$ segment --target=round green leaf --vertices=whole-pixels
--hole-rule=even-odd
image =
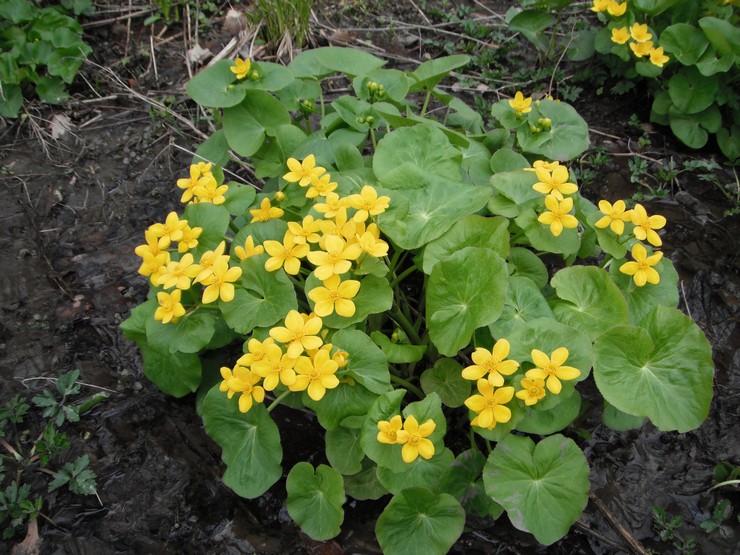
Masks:
[[[243,100],[246,93],[244,89],[233,84],[236,80],[236,75],[229,69],[233,64],[227,60],[222,60],[201,71],[190,80],[187,86],[187,93],[195,102],[204,107],[219,108],[225,108],[237,105]]]
[[[318,466],[315,472],[311,464],[304,462],[300,462],[291,469],[288,475],[286,484],[287,494],[286,506],[289,514],[307,535],[313,539],[319,541],[327,540],[339,534],[344,515],[342,507],[345,501],[345,496],[342,476],[337,471],[330,467],[322,464]]]
[[[228,183],[229,188],[225,194],[225,200],[224,205],[231,215],[237,216],[246,215],[248,207],[252,206],[256,196],[256,192],[255,188],[249,185],[245,185],[235,182]]]
[[[688,146],[695,149],[703,147],[708,142],[708,132],[701,126],[700,119],[694,114],[681,114],[683,113],[674,112],[669,115],[669,124],[671,129],[675,136]]]
[[[627,302],[630,323],[638,325],[642,320],[654,307],[659,305],[674,308],[678,305],[679,300],[678,289],[678,283],[679,277],[671,260],[664,257],[655,268],[660,273],[660,282],[655,285],[649,284],[639,287],[635,284],[633,278],[619,271],[620,267],[624,261],[617,261],[611,264],[610,271],[611,278],[621,291]]]
[[[326,431],[325,439],[326,447],[326,454],[331,466],[342,474],[351,475],[361,471],[364,454],[359,442],[360,429],[340,426],[334,429]]]
[[[461,407],[470,394],[471,386],[471,382],[463,378],[461,374],[462,367],[455,359],[445,358],[441,358],[435,362],[434,366],[424,371],[420,378],[421,386],[425,394],[436,393],[440,398],[443,404],[449,407]]]
[[[335,47],[323,47],[315,50],[316,60],[323,66],[337,72],[343,73],[350,76],[362,75],[370,72],[385,65],[385,61],[363,50],[355,48]]]
[[[441,452],[436,452],[432,459],[426,460],[420,457],[411,465],[407,465],[399,472],[394,472],[389,468],[380,466],[377,470],[377,476],[381,485],[391,493],[396,494],[407,488],[416,487],[429,487],[432,491],[440,492],[438,487],[449,466],[454,460],[454,453],[445,447]]]
[[[477,450],[470,449],[459,454],[453,463],[449,465],[446,473],[443,477],[439,486],[440,491],[451,494],[462,504],[466,512],[481,517],[490,516],[496,520],[503,511],[503,507],[491,499],[485,492],[481,476],[486,460],[483,454]]]
[[[556,406],[548,410],[537,410],[536,405],[533,407],[527,407],[524,417],[516,424],[515,428],[520,431],[527,433],[541,435],[549,435],[562,430],[569,425],[575,420],[579,413],[581,405],[581,396],[577,391],[572,395]]]
[[[340,383],[338,387],[327,390],[323,398],[317,402],[312,399],[304,392],[302,399],[303,404],[315,412],[321,426],[328,430],[336,429],[347,417],[358,416],[364,416],[368,411],[378,396],[359,384]]]
[[[548,42],[548,35],[543,32],[555,22],[555,18],[550,14],[545,11],[537,9],[528,9],[517,13],[509,20],[509,26],[512,31],[521,33],[531,42],[535,45],[540,52],[547,52],[549,47]]]
[[[532,172],[520,170],[513,171],[499,172],[491,176],[491,185],[499,192],[519,205],[528,203],[531,205],[540,205],[543,201],[543,195],[533,189],[533,185],[538,181],[536,175]]]
[[[241,262],[242,274],[240,280],[236,283],[234,300],[227,302],[219,301],[219,306],[228,325],[238,333],[246,334],[256,327],[269,327],[282,320],[289,311],[298,308],[298,304],[293,285],[285,273],[281,270],[274,272],[269,272],[263,267],[268,255],[262,254],[253,256]]]
[[[693,67],[683,69],[668,80],[668,91],[672,102],[676,109],[676,113],[687,114],[694,114],[703,111],[713,103],[720,83],[716,77],[707,77],[702,75]]]
[[[190,228],[197,227],[201,227],[202,231],[198,239],[198,245],[189,251],[197,262],[205,251],[214,249],[224,240],[226,231],[228,227],[230,219],[229,211],[224,206],[205,203],[188,204],[181,219],[186,219]]]
[[[494,173],[507,172],[515,172],[522,169],[530,167],[530,164],[524,156],[508,148],[502,148],[495,151],[491,157],[490,162],[490,168]]]
[[[498,217],[488,218],[476,215],[469,215],[458,220],[445,234],[426,245],[423,257],[423,270],[425,274],[430,274],[434,265],[439,261],[447,258],[465,247],[486,247],[506,259],[509,253],[509,244],[508,221],[504,218]]]
[[[465,511],[453,497],[447,494],[435,494],[424,488],[412,488],[395,495],[378,519],[375,530],[377,538],[384,553],[388,555],[430,555],[447,553],[463,531],[465,520]]]
[[[409,80],[403,72],[393,69],[377,69],[364,75],[360,75],[353,80],[353,88],[357,96],[362,99],[368,101],[370,100],[370,94],[367,85],[370,82],[374,82],[384,87],[385,93],[384,98],[401,103],[405,98],[409,88]]]
[[[470,61],[470,57],[466,55],[452,55],[430,60],[428,60],[419,65],[415,71],[410,74],[410,78],[412,83],[409,89],[410,92],[419,92],[429,90],[441,81],[453,70],[465,65]]]
[[[195,391],[200,383],[201,379],[201,363],[199,357],[195,354],[174,352],[176,353],[161,352],[151,347],[147,344],[139,343],[138,345],[142,355],[143,363],[143,372],[160,390],[169,395],[179,398]]]
[[[370,333],[370,336],[374,343],[379,346],[387,358],[388,362],[395,364],[401,363],[406,364],[420,361],[423,357],[427,349],[427,345],[414,345],[398,343],[393,342],[381,332],[377,330]]]
[[[246,89],[249,90],[279,91],[294,82],[295,77],[289,69],[281,65],[269,62],[262,61],[254,65],[260,75],[257,80],[247,79],[241,81],[240,85]]]
[[[241,413],[238,407],[238,394],[228,400],[225,393],[219,391],[219,386],[215,386],[207,393],[202,406],[202,416],[206,432],[222,449],[222,460],[228,465],[223,477],[224,483],[238,494],[247,498],[255,498],[260,496],[282,476],[282,469],[280,465],[282,458],[282,449],[278,429],[263,404],[255,404],[247,414]]]
[[[660,35],[660,45],[664,47],[665,52],[674,56],[680,62],[684,65],[689,66],[695,64],[708,47],[709,43],[705,35],[697,28],[687,23],[677,23],[666,28]]]
[[[596,360],[594,366],[594,379],[605,400],[621,411],[636,416],[646,416],[662,431],[676,430],[683,433],[698,427],[707,417],[712,396],[713,366],[710,344],[701,331],[691,319],[672,308],[657,306],[645,317],[640,327],[622,326],[610,330],[595,341]]]
[[[344,370],[353,378],[373,393],[382,394],[387,392],[390,387],[390,376],[387,359],[381,349],[362,331],[345,329],[332,334],[331,341],[334,346],[348,353],[347,365]]]
[[[547,269],[541,258],[530,250],[522,247],[512,247],[508,259],[508,263],[513,276],[526,277],[532,280],[540,290],[547,284],[549,276]]]
[[[554,318],[552,311],[541,291],[532,280],[515,274],[510,277],[508,290],[503,311],[501,315],[496,321],[489,325],[489,330],[494,338],[506,338],[514,332],[526,326],[528,322],[540,318]]]
[[[517,139],[522,150],[529,153],[541,155],[553,160],[566,161],[577,157],[588,149],[590,142],[587,124],[574,108],[566,103],[552,100],[541,100],[538,109],[539,114],[535,114],[536,118],[549,118],[552,123],[550,130],[537,133],[533,133],[529,125],[520,126],[517,130]]]
[[[475,329],[490,324],[498,318],[503,310],[508,284],[508,274],[504,260],[490,249],[478,247],[466,247],[434,266],[428,282],[426,301],[427,319],[431,339],[442,355],[453,356],[469,343]]]
[[[512,435],[499,442],[489,457],[483,472],[483,477],[487,493],[505,508],[512,523],[516,528],[532,533],[540,544],[550,545],[567,534],[570,527],[578,518],[588,502],[589,480],[589,467],[584,454],[571,439],[557,434],[541,441],[536,445],[530,438]]]
[[[740,155],[740,126],[736,125],[732,125],[731,128],[723,127],[717,131],[717,142],[722,152],[730,161],[734,162]]]
[[[559,299],[553,303],[552,310],[557,320],[579,330],[587,333],[594,339],[612,327],[627,323],[628,319],[627,304],[618,288],[605,270],[592,266],[573,266],[559,270],[552,279],[550,284],[555,288]]]
[[[705,17],[699,20],[699,24],[702,30],[714,47],[718,53],[722,55],[731,54],[736,57],[740,57],[740,31],[732,22],[714,17]]]
[[[617,431],[627,431],[641,428],[646,418],[639,416],[634,416],[621,411],[606,401],[604,401],[604,409],[602,415],[603,422],[610,428]]]
[[[389,493],[379,482],[376,475],[377,465],[368,458],[364,458],[362,462],[362,470],[352,475],[344,475],[344,485],[347,495],[358,500],[375,500]]]
[[[515,219],[516,224],[523,229],[528,240],[532,247],[536,250],[566,255],[571,255],[575,254],[579,251],[581,244],[580,237],[576,229],[565,228],[560,235],[555,237],[550,230],[550,226],[543,224],[538,221],[538,214],[532,208],[524,208],[521,212]]]
[[[286,108],[269,93],[258,90],[250,90],[245,93],[244,99],[240,104],[224,109],[223,119],[224,131],[229,145],[234,151],[243,156],[250,156],[256,153],[262,145],[266,135],[274,135],[278,127],[292,123],[290,115]]]
[[[152,318],[148,319],[146,323],[146,334],[148,343],[154,348],[163,353],[168,352],[197,353],[205,347],[211,340],[215,331],[217,317],[210,311],[197,311],[185,315],[175,323],[169,323],[165,324]]]

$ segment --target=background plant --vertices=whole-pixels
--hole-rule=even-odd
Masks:
[[[676,310],[678,275],[658,250],[664,218],[618,202],[594,205],[582,196],[564,161],[580,156],[588,147],[588,126],[568,103],[519,95],[491,107],[497,127],[487,129],[480,114],[437,86],[449,73],[470,61],[464,54],[431,60],[409,73],[383,68],[384,61],[363,51],[324,47],[299,54],[289,66],[243,60],[218,62],[192,79],[187,91],[198,104],[213,109],[224,126],[199,147],[187,176],[177,180],[186,208],[149,227],[137,252],[151,284],[150,299],[135,308],[121,327],[142,351],[145,374],[165,392],[180,397],[196,391],[207,433],[222,446],[226,484],[245,497],[260,496],[280,478],[283,445],[271,412],[281,405],[313,411],[325,431],[328,466],[299,463],[288,472],[288,513],[313,539],[327,539],[339,533],[346,496],[361,500],[393,495],[375,527],[380,545],[388,553],[408,553],[412,539],[423,552],[446,552],[462,531],[466,513],[496,518],[507,510],[514,524],[547,545],[564,536],[588,500],[588,463],[575,442],[559,433],[577,418],[582,405],[576,384],[591,377],[604,398],[603,422],[616,429],[636,428],[648,417],[659,429],[685,431],[698,427],[708,413],[713,372],[709,344],[693,322]],[[255,184],[224,180],[231,151],[251,165]],[[327,100],[321,82],[339,72],[349,81],[353,93]],[[220,350],[231,343],[243,344],[241,357]],[[406,522],[419,522],[426,534],[409,534]],[[551,272],[539,256],[545,252],[557,261]],[[546,436],[537,443],[524,434]],[[685,410],[668,410],[678,402]]]
[[[307,42],[309,35],[309,21],[313,0],[256,0],[246,12],[247,17],[252,25],[261,25],[266,42],[273,45],[279,45],[287,39],[297,48],[302,48]]]
[[[82,26],[69,13],[75,16],[92,13],[93,7],[89,0],[64,1],[62,6],[39,7],[27,0],[1,0],[0,8],[0,115],[7,117],[17,117],[25,96],[32,87],[36,95],[44,102],[55,104],[61,103],[69,97],[65,87],[71,84],[80,66],[92,49],[82,40]]]

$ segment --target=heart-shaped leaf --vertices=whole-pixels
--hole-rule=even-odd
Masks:
[[[321,464],[315,470],[310,463],[300,462],[291,469],[288,475],[286,484],[287,494],[286,506],[289,514],[307,535],[313,539],[319,541],[327,540],[339,534],[344,515],[342,507],[345,501],[345,496],[342,476],[331,467]]]

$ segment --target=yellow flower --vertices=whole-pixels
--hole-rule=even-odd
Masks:
[[[278,345],[272,343],[264,346],[264,356],[261,360],[253,362],[251,369],[258,375],[264,379],[263,386],[266,391],[272,391],[281,383],[288,387],[292,386],[296,380],[296,373],[294,368],[298,358],[284,354]]]
[[[229,268],[227,260],[220,259],[215,262],[211,274],[205,279],[201,283],[207,287],[203,290],[202,301],[205,305],[213,302],[219,298],[224,302],[229,302],[233,300],[235,295],[235,289],[233,283],[241,277],[242,273],[242,269],[237,266]]]
[[[620,236],[624,231],[624,222],[631,221],[632,212],[627,210],[624,200],[619,200],[612,204],[605,200],[600,200],[598,204],[600,211],[605,215],[594,224],[598,228],[603,228],[610,227],[613,232]]]
[[[210,177],[211,178],[201,178],[196,186],[193,190],[193,194],[197,198],[197,202],[209,202],[218,205],[225,203],[225,194],[228,190],[228,185],[224,185],[218,186],[214,178]]]
[[[168,254],[165,247],[159,247],[159,236],[150,229],[145,231],[145,244],[136,246],[134,253],[143,258],[144,254],[147,253],[156,257],[162,254]]]
[[[523,389],[516,393],[516,397],[524,401],[527,406],[532,406],[545,396],[545,383],[543,379],[539,378],[529,378],[525,377],[520,380],[520,384]]]
[[[261,386],[257,385],[261,379],[261,377],[248,369],[237,364],[234,368],[233,371],[227,367],[221,367],[220,372],[223,379],[219,387],[220,391],[227,392],[227,398],[232,398],[235,393],[240,393],[238,404],[240,412],[247,413],[252,407],[254,402],[258,403],[262,403],[264,399],[265,391]]]
[[[473,395],[465,400],[465,406],[478,415],[471,421],[471,425],[491,430],[495,427],[497,423],[507,423],[511,418],[511,410],[504,405],[511,400],[514,394],[514,388],[509,386],[496,389],[488,380],[482,379],[477,380],[477,388],[480,394]]]
[[[376,216],[384,212],[388,207],[391,199],[387,196],[378,197],[377,192],[373,186],[365,185],[359,194],[354,194],[347,197],[347,201],[351,207],[356,209],[357,212],[352,219],[357,222],[364,222],[370,216]]]
[[[358,237],[358,243],[364,252],[376,258],[380,258],[387,255],[390,246],[384,241],[376,238],[371,231],[366,231],[365,233]]]
[[[653,41],[647,41],[642,43],[632,42],[628,45],[637,58],[641,57],[648,56],[650,52],[653,48]]]
[[[321,228],[321,224],[322,220],[314,220],[313,216],[309,215],[303,219],[301,224],[294,222],[288,222],[288,230],[294,237],[295,244],[317,243],[320,239],[319,232]]]
[[[619,44],[625,44],[630,38],[630,33],[627,27],[616,28],[612,29],[611,34],[611,38],[612,42]]]
[[[310,262],[317,266],[314,272],[315,276],[322,281],[326,281],[330,277],[335,274],[340,275],[349,271],[351,267],[351,261],[357,259],[363,251],[358,243],[348,244],[341,238],[335,235],[331,235],[326,237],[325,245],[326,251],[313,251],[308,253],[307,257]]]
[[[336,312],[339,316],[350,317],[354,315],[356,310],[355,304],[351,300],[356,296],[360,288],[360,282],[356,280],[348,280],[341,282],[339,275],[333,275],[325,280],[323,287],[317,287],[309,291],[307,296],[315,303],[314,310],[317,316],[324,317]]]
[[[262,199],[259,209],[249,209],[250,213],[253,217],[250,223],[260,222],[264,222],[282,217],[284,212],[281,208],[272,206],[268,197]]]
[[[670,57],[664,54],[663,46],[650,50],[649,54],[651,63],[659,67],[661,67],[670,60]]]
[[[247,343],[247,349],[248,351],[237,360],[237,364],[246,367],[251,367],[256,362],[263,360],[266,355],[268,345],[274,344],[274,341],[271,337],[267,337],[263,342],[251,337]]]
[[[626,11],[627,6],[627,2],[620,3],[615,0],[609,0],[607,8],[608,13],[615,17],[623,16]]]
[[[594,0],[593,3],[593,7],[590,9],[595,12],[601,12],[606,11],[610,2],[610,0]]]
[[[306,257],[311,247],[307,244],[296,244],[295,236],[289,232],[286,232],[283,243],[273,240],[268,240],[264,242],[265,251],[272,256],[265,263],[265,269],[270,272],[274,272],[283,267],[288,274],[295,275],[299,273],[300,269],[300,259]]]
[[[636,204],[631,214],[632,222],[635,226],[633,233],[637,239],[642,241],[647,240],[652,246],[662,246],[662,241],[656,230],[661,229],[665,226],[667,222],[665,217],[661,215],[648,216],[644,207],[640,204]]]
[[[319,349],[323,342],[318,335],[322,327],[322,321],[320,317],[316,316],[304,318],[297,310],[290,310],[285,319],[285,327],[273,327],[268,334],[274,339],[288,346],[287,353],[291,358],[297,358],[304,350]]]
[[[194,259],[191,253],[185,253],[179,261],[170,261],[155,283],[153,277],[151,282],[157,285],[162,285],[166,290],[175,287],[182,290],[189,289],[191,285],[191,279],[195,277],[199,271],[198,266],[194,264]]]
[[[301,162],[294,158],[288,158],[287,165],[290,171],[282,177],[290,183],[297,183],[302,187],[309,185],[313,180],[318,178],[326,172],[325,168],[316,166],[315,156],[311,153]]]
[[[394,415],[390,421],[379,421],[377,425],[379,431],[377,435],[377,441],[383,444],[397,444],[398,442],[397,432],[402,429],[403,423],[401,415]]]
[[[244,79],[249,73],[251,66],[251,60],[249,59],[243,60],[237,57],[234,61],[234,65],[229,68],[236,76],[238,80]]]
[[[187,220],[180,220],[177,214],[173,211],[168,214],[164,223],[153,224],[148,230],[158,238],[158,245],[160,249],[164,249],[168,248],[172,241],[178,241],[181,239],[184,227],[188,224]]]
[[[634,283],[639,287],[643,286],[647,283],[658,284],[660,280],[660,274],[652,267],[659,263],[663,256],[663,253],[659,251],[650,256],[647,256],[647,251],[641,243],[636,243],[633,247],[631,253],[635,261],[629,261],[621,265],[619,269],[622,273],[633,276]]]
[[[245,241],[244,247],[239,246],[235,247],[234,252],[237,257],[241,260],[244,260],[252,256],[264,253],[264,247],[261,245],[254,246],[254,239],[250,234]]]
[[[569,197],[560,202],[557,199],[554,195],[548,195],[545,199],[545,205],[549,211],[543,213],[538,217],[538,221],[543,224],[550,226],[550,230],[553,235],[557,237],[561,234],[564,228],[577,228],[578,224],[578,220],[574,216],[569,214],[573,206],[573,199]]]
[[[211,164],[205,164],[202,162],[191,165],[189,171],[190,177],[178,179],[177,184],[178,188],[185,189],[181,197],[181,202],[186,203],[193,198],[195,188],[201,185],[206,185],[211,179],[215,184],[215,179],[211,173]]]
[[[475,350],[471,357],[475,364],[467,367],[462,370],[462,377],[468,380],[476,381],[488,375],[487,379],[493,385],[498,387],[504,384],[504,375],[512,375],[519,367],[519,362],[512,360],[506,360],[510,351],[510,345],[508,341],[502,338],[495,343],[491,351],[480,347]]]
[[[183,234],[178,245],[178,252],[182,253],[194,248],[198,245],[198,238],[203,231],[201,227],[190,228],[187,224],[183,229]]]
[[[159,306],[156,310],[154,316],[155,320],[161,321],[164,325],[171,322],[175,323],[177,319],[185,314],[185,310],[183,306],[180,302],[181,298],[181,290],[176,290],[171,293],[161,292],[157,292],[157,299]]]
[[[533,163],[531,168],[523,168],[524,171],[536,172],[536,170],[541,168],[548,172],[552,172],[556,167],[560,166],[559,161],[555,161],[549,162],[541,160],[537,160]]]
[[[305,196],[310,199],[320,196],[324,197],[337,188],[338,184],[331,181],[331,175],[327,173],[311,180],[311,186],[307,191]]]
[[[514,99],[508,100],[509,105],[514,111],[516,116],[518,117],[525,113],[529,113],[532,109],[531,107],[532,99],[531,97],[525,98],[521,91],[516,91]]]
[[[327,218],[332,218],[343,208],[347,207],[346,199],[339,197],[337,193],[331,192],[326,195],[324,203],[318,203],[314,206],[316,210]]]
[[[545,195],[552,195],[558,200],[563,201],[563,195],[568,195],[576,192],[579,188],[573,183],[568,182],[569,176],[568,169],[564,166],[556,166],[551,172],[543,168],[536,168],[535,172],[539,181],[533,185],[533,189]]]
[[[526,372],[526,377],[530,379],[546,379],[547,389],[554,394],[560,394],[562,387],[560,380],[573,380],[581,375],[580,370],[569,366],[563,366],[567,360],[569,355],[568,348],[561,347],[554,350],[550,357],[540,350],[534,349],[531,352],[532,359],[536,367]]]
[[[330,358],[329,354],[325,349],[320,349],[315,355],[313,360],[305,356],[301,356],[296,363],[295,370],[297,375],[295,383],[288,388],[292,391],[302,391],[306,390],[310,398],[315,401],[321,400],[325,394],[327,389],[332,389],[337,387],[340,383],[335,374],[338,369],[338,363]]]
[[[223,254],[225,250],[225,241],[221,241],[214,251],[207,251],[202,254],[198,266],[198,272],[193,282],[199,283],[197,282],[203,283],[205,279],[212,275],[214,266],[217,261],[221,260],[228,263],[230,256]]]
[[[348,363],[349,358],[349,354],[345,351],[341,350],[337,350],[332,357],[333,361],[337,362],[339,368],[345,367]],[[330,345],[332,344],[327,344]]]
[[[319,245],[322,249],[326,249],[326,240],[328,236],[336,236],[348,241],[355,238],[357,231],[358,223],[353,220],[347,220],[347,208],[341,207],[331,219],[323,220],[319,220],[318,225],[322,235],[319,240]]]
[[[629,32],[633,40],[639,43],[647,42],[652,39],[652,35],[649,30],[647,24],[634,23],[630,28]]]
[[[144,252],[141,256],[142,262],[138,270],[138,273],[144,276],[152,276],[152,281],[156,286],[156,281],[160,275],[154,276],[160,273],[160,270],[168,264],[170,260],[170,256],[168,252],[163,252],[155,256],[148,252]]]
[[[402,451],[402,457],[405,463],[411,463],[419,456],[427,460],[434,456],[435,450],[433,443],[428,438],[434,431],[436,427],[436,423],[431,419],[427,420],[420,426],[413,414],[405,420],[402,430],[398,430],[396,433],[398,443],[403,444]]]

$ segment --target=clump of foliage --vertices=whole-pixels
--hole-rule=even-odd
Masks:
[[[82,39],[83,32],[80,23],[68,14],[72,13],[76,16],[92,12],[92,3],[88,0],[70,0],[59,6],[40,7],[26,0],[1,0],[0,5],[0,116],[16,118],[31,87],[43,102],[58,104],[68,99],[66,85],[71,84],[82,62],[92,50]]]
[[[308,40],[309,32],[309,21],[313,0],[255,0],[246,14],[248,19],[252,25],[261,25],[264,38],[270,45],[278,45],[287,39],[289,43],[301,49]]]
[[[145,374],[165,392],[179,398],[197,390],[206,432],[223,448],[224,482],[242,497],[259,497],[282,476],[283,445],[271,412],[280,405],[313,412],[325,432],[327,465],[296,464],[287,475],[287,511],[308,536],[321,541],[339,534],[346,496],[361,500],[393,495],[375,527],[379,543],[386,553],[445,553],[462,532],[467,514],[497,518],[506,510],[513,524],[548,545],[564,536],[588,503],[588,461],[576,442],[561,432],[577,419],[583,405],[577,384],[592,378],[604,398],[603,422],[618,430],[640,427],[647,417],[661,430],[694,430],[708,415],[713,373],[710,345],[696,325],[676,309],[678,274],[660,249],[665,218],[617,198],[593,204],[581,195],[574,175],[564,163],[588,149],[588,126],[570,105],[550,98],[537,101],[520,93],[491,107],[495,127],[487,129],[479,113],[436,87],[449,73],[470,60],[464,54],[429,60],[410,72],[382,68],[385,61],[360,50],[328,47],[303,52],[288,67],[249,60],[219,61],[190,80],[187,93],[201,106],[212,109],[223,126],[199,147],[188,174],[177,181],[185,208],[150,226],[136,251],[151,285],[149,299],[134,309],[121,328],[141,349]],[[246,184],[223,179],[230,150],[250,164],[258,183]],[[349,80],[353,92],[327,102],[321,83],[338,72]],[[224,361],[218,370],[203,361],[206,354]],[[225,354],[233,343],[242,345],[242,355]],[[442,119],[429,117],[431,104]]]
[[[60,428],[67,422],[79,422],[80,415],[106,398],[107,394],[99,393],[80,400],[72,401],[80,394],[79,371],[74,371],[58,376],[54,388],[45,389],[31,399],[32,404],[43,410],[42,418],[30,418],[35,412],[22,395],[14,395],[0,409],[0,524],[3,528],[3,539],[9,539],[20,531],[25,524],[41,516],[47,518],[42,512],[45,495],[65,486],[75,494],[96,495],[96,475],[89,467],[89,457],[83,455],[59,467],[54,465],[70,447],[69,437]],[[41,489],[39,481],[32,478],[34,472],[53,477],[50,482]]]

